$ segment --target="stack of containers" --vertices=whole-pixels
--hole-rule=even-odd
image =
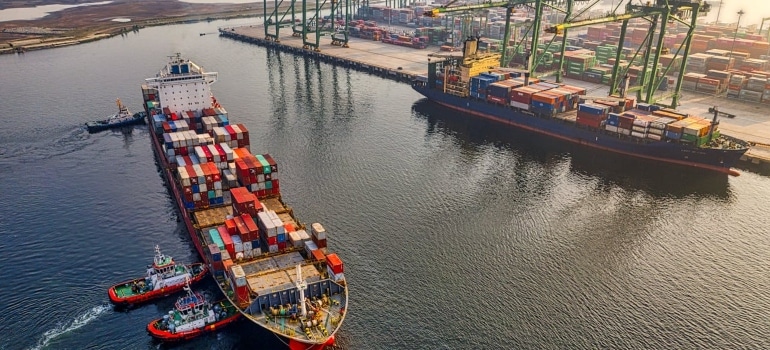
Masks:
[[[720,79],[715,79],[704,77],[698,80],[696,88],[696,91],[701,92],[713,94],[718,94],[721,90]]]
[[[630,136],[633,128],[633,124],[635,120],[636,116],[632,111],[627,111],[619,116],[618,125],[618,133],[623,135]]]
[[[637,114],[634,119],[632,129],[631,136],[639,138],[647,138],[647,137],[651,122],[658,118],[657,117],[653,117],[649,115]]]
[[[602,127],[604,121],[607,117],[609,110],[608,106],[590,103],[583,103],[578,105],[578,108],[576,122],[578,124],[598,129]]]
[[[484,75],[481,75],[470,78],[470,95],[475,98],[482,99],[486,100],[487,94],[487,89],[489,85],[497,81],[496,78]]]
[[[601,45],[596,48],[596,60],[601,64],[607,63],[609,58],[615,58],[617,51],[618,47],[609,45]]]
[[[762,102],[766,83],[767,79],[763,77],[755,77],[757,76],[748,78],[748,79],[744,88],[740,90],[739,97],[740,99],[753,102]]]
[[[697,147],[706,144],[708,141],[708,134],[711,125],[710,121],[697,117],[688,117],[683,120],[692,120],[692,122],[684,126],[682,131],[681,140],[694,143]]]
[[[209,247],[209,251],[212,256],[212,267],[216,275],[221,275],[221,273],[224,269],[223,265],[223,261],[225,258],[229,258],[229,254],[226,250],[217,228],[211,228],[208,230],[209,236],[207,241],[212,242],[208,245]]]
[[[319,223],[313,223],[311,226],[311,237],[314,244],[320,249],[325,249],[327,246],[327,235],[325,230],[323,226]]]
[[[251,215],[245,213],[240,215],[240,219],[243,220],[245,227],[247,232],[241,235],[241,238],[243,242],[243,247],[245,254],[247,258],[259,256],[262,252],[261,248],[261,244],[258,226]]]
[[[278,229],[283,227],[282,225],[278,225],[274,222],[269,214],[267,214],[271,211],[264,211],[257,214],[257,223],[259,227],[260,233],[260,237],[263,244],[267,247],[267,251],[272,253],[274,252],[278,252],[278,241],[277,237],[278,233]]]
[[[304,246],[305,242],[312,241],[310,236],[305,229],[288,232],[288,244],[295,248],[300,248]]]
[[[688,59],[685,67],[687,72],[694,73],[702,73],[706,72],[706,68],[710,59],[713,55],[702,53],[695,53],[688,56]]]
[[[523,86],[523,82],[515,79],[506,79],[490,84],[487,90],[487,100],[494,103],[505,105],[509,105],[510,99],[511,90],[515,88]]]
[[[257,213],[263,211],[263,208],[260,202],[258,201],[257,196],[250,192],[244,187],[238,187],[230,189],[232,201],[233,213],[237,215],[244,214],[252,215],[252,217],[257,216]]]
[[[746,82],[746,76],[736,74],[731,76],[729,82],[728,81],[727,97],[738,98],[741,90]]]
[[[650,126],[648,130],[647,138],[659,141],[662,140],[665,135],[666,126],[670,123],[676,121],[676,119],[667,117],[656,117],[656,120],[650,122]]]
[[[286,226],[275,211],[270,210],[266,212],[269,218],[276,227],[277,232],[276,237],[278,249],[280,251],[284,251],[287,247],[287,243],[288,239],[287,230]],[[290,229],[293,230],[293,227]]]
[[[706,75],[702,73],[696,73],[692,72],[690,73],[686,73],[683,78],[682,85],[681,84],[682,89],[690,91],[695,91],[699,80],[706,77]]]
[[[522,110],[529,110],[532,100],[532,95],[542,90],[529,86],[523,86],[521,87],[512,89],[510,97],[510,105],[515,108],[518,108]]]
[[[719,56],[712,56],[708,61],[706,68],[708,70],[716,70],[727,71],[733,69],[734,63],[735,63],[735,59],[731,57]]]
[[[235,248],[237,240],[241,245],[240,249],[236,248],[237,252],[242,252],[246,258],[258,256],[261,254],[261,244],[259,230],[258,226],[250,215],[244,213],[227,219],[223,226],[228,233],[233,237],[233,243]]]
[[[163,134],[163,147],[169,162],[174,162],[177,155],[187,156],[188,155],[195,154],[195,147],[213,143],[212,138],[207,135],[201,135],[197,134],[193,131],[188,130],[186,131],[168,132]]]
[[[152,116],[150,119],[153,124],[154,130],[156,130],[156,133],[160,133],[163,132],[163,123],[168,121],[167,120],[166,116],[160,113],[156,113],[158,114],[152,114]],[[152,102],[147,102],[150,103]]]
[[[202,129],[203,131],[213,135],[213,127],[223,127],[229,125],[229,119],[224,115],[217,115],[215,116],[206,116],[201,118]]]
[[[210,133],[216,143],[225,143],[232,148],[243,148],[250,149],[250,144],[248,130],[243,124],[234,124],[236,125],[217,126],[213,126]]]
[[[327,270],[330,279],[336,282],[344,280],[344,271],[343,264],[341,260],[336,253],[326,255],[327,266]]]
[[[259,155],[254,156],[247,153],[247,155],[238,157],[235,161],[236,173],[239,183],[260,198],[270,195],[276,195],[280,193],[280,187],[277,169],[277,164],[269,154]]]
[[[247,305],[250,301],[249,292],[245,273],[241,265],[233,265],[229,271],[230,283],[233,288],[236,302],[241,305]]]
[[[621,115],[617,113],[608,113],[608,114],[605,126],[605,130],[607,130],[611,132],[618,133],[619,123],[620,125],[620,119]]]
[[[220,172],[213,163],[205,163],[203,164],[187,165],[183,167],[177,167],[177,174],[178,180],[181,186],[182,198],[186,208],[191,209],[203,208],[214,205],[230,204],[226,202],[223,194],[221,177]]]
[[[719,80],[720,86],[727,86],[730,79],[732,75],[732,73],[725,71],[713,70],[709,70],[707,73],[707,78],[718,80]]]

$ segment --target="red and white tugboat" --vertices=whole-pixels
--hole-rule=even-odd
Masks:
[[[172,257],[162,254],[158,246],[156,246],[154,261],[152,265],[148,267],[145,277],[138,278],[122,282],[109,288],[108,293],[112,303],[123,306],[134,305],[175,293],[183,289],[188,279],[192,284],[201,280],[206,276],[208,269],[204,263],[182,264],[177,264]]]
[[[192,292],[189,286],[183,287],[187,292],[186,296],[179,297],[173,309],[161,318],[151,321],[147,327],[148,333],[154,338],[163,342],[178,342],[192,339],[205,333],[217,330],[237,320],[240,316],[240,312],[225,298],[219,301],[212,303],[199,292]]]

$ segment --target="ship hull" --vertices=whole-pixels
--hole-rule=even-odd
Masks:
[[[144,277],[119,283],[109,288],[108,293],[111,302],[118,306],[127,306],[136,305],[160,298],[183,290],[185,283],[178,284],[151,291],[141,294],[124,296],[120,294],[119,289],[124,288],[129,288],[133,282],[137,282],[144,281]],[[199,273],[194,274],[190,282],[192,284],[199,282],[205,277],[208,272],[208,268],[205,264],[199,263],[189,264],[190,271],[195,271]]]
[[[206,256],[201,238],[197,232],[191,218],[191,214],[185,206],[179,193],[179,187],[173,176],[171,164],[166,159],[163,154],[163,149],[157,135],[153,125],[149,122],[150,136],[152,142],[154,154],[160,165],[164,179],[168,186],[170,194],[173,198],[179,212],[192,241],[201,258],[205,260]],[[323,343],[313,343],[305,342],[276,333],[259,323],[253,323],[281,340],[280,341],[286,344],[288,349],[295,350],[322,350],[329,346],[334,344],[334,333]],[[233,302],[229,297],[229,302]],[[347,289],[344,291],[347,295]]]
[[[236,313],[217,322],[192,330],[180,332],[171,332],[167,330],[159,329],[157,325],[161,322],[162,319],[157,319],[150,322],[147,326],[147,332],[154,338],[162,342],[169,343],[174,343],[186,341],[193,339],[207,333],[216,331],[236,321],[241,317],[241,313]]]
[[[95,121],[87,122],[85,125],[89,133],[94,133],[106,130],[111,129],[134,125],[143,124],[145,123],[145,114],[136,113],[132,119],[127,120],[117,123],[108,123],[105,121]]]
[[[730,168],[735,165],[747,149],[713,149],[692,147],[673,142],[662,142],[641,140],[586,127],[576,126],[576,124],[550,117],[541,117],[516,109],[480,100],[452,95],[418,84],[413,84],[414,89],[431,101],[466,114],[487,119],[537,133],[600,150],[656,161],[711,170],[732,175],[739,174]]]

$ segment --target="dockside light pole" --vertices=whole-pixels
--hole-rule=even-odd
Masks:
[[[745,12],[742,10],[741,10],[737,13],[738,15],[738,19],[735,30],[734,35],[734,36],[730,52],[730,56],[729,57],[733,58],[733,52],[735,44],[735,42],[737,38],[737,33],[739,28],[740,22],[740,20],[742,16]]]

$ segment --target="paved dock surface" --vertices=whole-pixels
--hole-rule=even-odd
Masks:
[[[260,25],[221,28],[220,33],[225,36],[265,46],[273,46],[281,49],[312,56],[335,63],[347,65],[366,71],[407,82],[417,75],[426,75],[428,59],[441,59],[435,56],[461,55],[461,52],[443,52],[432,46],[425,49],[417,49],[358,38],[350,37],[348,47],[332,45],[330,37],[323,37],[318,52],[308,49],[303,49],[303,42],[300,37],[292,37],[290,28],[283,28],[278,42],[265,40],[264,26]],[[710,119],[713,115],[708,112],[710,107],[717,106],[720,111],[735,115],[735,118],[720,117],[720,129],[725,134],[749,141],[753,144],[742,160],[750,165],[770,166],[770,104],[755,103],[695,92],[683,91],[678,110]],[[587,88],[589,95],[606,95],[609,88],[604,85],[565,78],[565,83]]]

